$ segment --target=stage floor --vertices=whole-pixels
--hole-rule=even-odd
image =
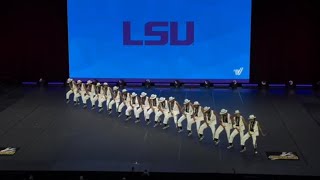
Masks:
[[[320,142],[320,100],[319,95],[311,90],[299,89],[294,93],[288,92],[284,89],[270,89],[267,93],[254,89],[180,89],[158,88],[147,89],[137,88],[127,88],[130,92],[134,91],[138,93],[145,90],[148,94],[155,93],[159,96],[175,96],[180,103],[186,98],[199,101],[203,106],[210,106],[216,110],[225,108],[232,112],[238,108],[247,119],[249,114],[255,114],[263,128],[264,132],[268,133],[267,137],[258,136],[258,155],[253,154],[251,139],[247,140],[247,149],[246,153],[240,153],[239,137],[235,137],[235,149],[227,150],[228,144],[224,133],[221,134],[221,140],[218,146],[213,145],[210,129],[206,129],[204,142],[199,142],[194,132],[193,137],[187,137],[186,132],[177,133],[172,121],[169,129],[163,130],[159,127],[153,128],[153,124],[146,126],[143,120],[140,124],[135,124],[133,119],[128,122],[124,122],[125,116],[118,118],[116,114],[109,116],[106,112],[100,113],[95,110],[85,109],[65,103],[65,95],[66,89],[62,87],[50,87],[46,88],[32,87],[22,87],[13,90],[9,95],[1,96],[0,121],[0,147],[16,147],[20,148],[14,156],[0,156],[0,171],[31,171],[130,171],[133,166],[137,172],[147,169],[151,172],[182,172],[248,174],[299,175],[320,175]],[[292,151],[298,153],[300,160],[294,161],[270,161],[264,153],[269,151]],[[186,127],[186,120],[183,125]],[[195,125],[193,127],[195,133]]]

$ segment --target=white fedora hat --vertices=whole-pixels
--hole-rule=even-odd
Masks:
[[[103,85],[105,85],[105,86],[109,84],[106,82],[104,82]]]
[[[77,80],[78,85],[79,84],[83,82],[81,80]]]
[[[133,97],[137,96],[138,95],[134,92],[130,95]]]
[[[118,86],[114,86],[113,89],[114,90],[118,90],[120,88]]]
[[[184,104],[187,104],[191,101],[189,99],[185,99],[184,102]]]
[[[169,101],[171,101],[175,99],[175,98],[171,96],[170,98],[169,96]]]
[[[159,102],[164,102],[165,100],[164,96],[163,98],[162,96],[159,100]]]
[[[140,96],[141,97],[145,97],[147,94],[148,93],[142,92]]]
[[[201,104],[197,101],[196,101],[192,104],[195,105],[199,105]]]
[[[250,119],[254,119],[257,118],[253,115],[250,115],[249,118]]]
[[[122,90],[123,94],[124,93],[128,91],[125,89]]]
[[[236,109],[235,114],[239,114],[240,112],[241,111],[237,110]]]
[[[100,84],[98,81],[97,86],[101,86],[101,82]]]
[[[150,97],[150,99],[155,99],[157,96],[158,95],[152,94]]]
[[[223,115],[221,114],[226,114],[227,112],[227,110],[225,109],[221,109],[220,114]]]
[[[206,111],[210,110],[210,107],[206,106],[204,108],[204,112],[208,112]]]

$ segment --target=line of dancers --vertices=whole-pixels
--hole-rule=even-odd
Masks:
[[[139,95],[134,92],[130,93],[125,89],[120,90],[116,85],[112,89],[106,82],[102,84],[98,82],[95,83],[89,80],[84,84],[81,80],[75,81],[69,78],[67,81],[70,89],[66,94],[66,100],[68,104],[70,101],[70,95],[73,94],[74,106],[80,105],[80,97],[82,101],[83,108],[87,108],[87,100],[91,101],[92,110],[96,108],[96,101],[100,112],[104,110],[104,105],[105,103],[109,114],[112,114],[114,105],[119,118],[122,114],[122,110],[125,108],[126,121],[129,121],[134,114],[136,124],[140,122],[140,115],[142,112],[147,126],[151,123],[150,118],[151,114],[154,114],[154,127],[163,125],[162,129],[170,128],[168,122],[172,118],[179,133],[183,131],[182,122],[187,119],[187,128],[188,136],[193,135],[192,126],[195,122],[199,141],[204,140],[204,130],[210,127],[212,134],[212,138],[215,144],[218,145],[221,132],[225,131],[229,142],[228,150],[229,149],[233,148],[233,141],[236,136],[239,135],[241,147],[241,152],[247,151],[246,150],[245,142],[250,138],[252,138],[254,153],[257,154],[257,139],[260,131],[263,136],[259,123],[254,115],[250,115],[248,125],[238,109],[236,110],[232,116],[226,109],[221,109],[219,115],[212,109],[208,106],[202,107],[198,100],[192,103],[189,99],[185,99],[182,106],[178,102],[174,97],[169,97],[167,100],[164,96],[159,98],[156,94],[151,94],[150,97],[144,91]],[[219,121],[217,120],[217,116],[220,116]],[[245,134],[246,127],[248,128]]]

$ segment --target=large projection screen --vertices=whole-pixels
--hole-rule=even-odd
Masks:
[[[250,66],[250,41],[251,19],[251,0],[68,0],[68,32],[70,77],[79,78],[114,79],[118,78],[127,79],[165,79],[198,80],[202,79],[213,80],[249,80]]]

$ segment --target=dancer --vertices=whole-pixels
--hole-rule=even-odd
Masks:
[[[203,133],[206,128],[209,127],[210,127],[212,134],[212,139],[214,139],[215,131],[216,128],[215,127],[217,123],[216,118],[216,116],[213,110],[210,109],[210,107],[207,107],[207,106],[203,108],[204,119],[204,123],[200,126],[198,136],[199,134],[199,140],[202,141],[204,137]]]
[[[221,117],[220,118],[220,122],[221,122],[219,127],[218,128],[215,133],[214,140],[216,145],[220,142],[219,140],[219,136],[222,131],[225,130],[226,132],[227,138],[229,141],[230,135],[230,131],[232,127],[232,122],[230,116],[230,114],[226,112],[228,111],[226,109],[222,109],[220,112]]]
[[[190,100],[189,99],[185,99],[184,101],[184,105],[182,109],[182,113],[183,112],[181,117],[179,118],[178,123],[178,131],[179,133],[183,131],[182,124],[182,122],[186,119],[188,120],[186,121],[191,121],[192,119],[191,115],[193,114],[193,106]]]
[[[118,86],[114,86],[113,88],[112,99],[109,104],[108,107],[109,114],[112,114],[112,108],[114,103],[116,106],[116,112],[118,112],[118,110],[120,102],[120,98],[121,94],[119,90],[119,87]]]
[[[169,128],[168,121],[171,117],[173,117],[176,128],[178,127],[177,124],[177,120],[178,114],[182,113],[181,112],[181,108],[179,104],[175,99],[174,97],[169,97],[168,103],[168,107],[169,109],[168,113],[165,114],[164,121],[163,120],[164,125],[163,129],[165,129]]]
[[[243,137],[245,128],[245,121],[243,117],[243,115],[242,117],[239,110],[236,110],[235,112],[235,116],[231,119],[233,119],[233,127],[234,129],[230,136],[229,141],[229,146],[227,148],[229,149],[233,147],[233,141],[235,136],[239,134],[240,134],[240,142]]]

